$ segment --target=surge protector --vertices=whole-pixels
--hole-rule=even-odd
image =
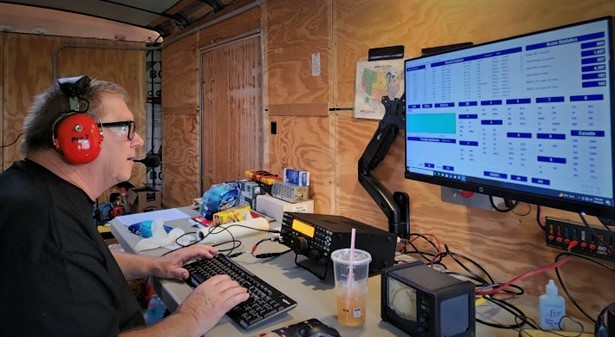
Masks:
[[[596,228],[592,227],[591,229],[582,224],[566,220],[547,217],[545,235],[547,246],[567,251],[570,243],[575,240],[579,243],[570,250],[572,252],[590,257],[603,259],[611,261],[615,261],[615,231],[608,231],[604,229]]]

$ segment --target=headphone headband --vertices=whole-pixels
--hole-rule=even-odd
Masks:
[[[72,77],[64,78],[59,78],[57,82],[61,90],[69,99],[70,112],[86,112],[80,110],[79,105],[79,97],[84,91],[90,83],[91,79],[85,75]]]

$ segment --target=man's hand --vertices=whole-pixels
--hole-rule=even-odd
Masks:
[[[179,249],[160,257],[152,259],[151,274],[161,278],[169,278],[186,279],[189,277],[189,273],[183,266],[188,262],[195,259],[204,258],[211,258],[217,254],[217,249],[208,245],[198,244],[188,247]]]
[[[193,291],[176,310],[175,315],[186,317],[188,319],[193,318],[195,326],[203,333],[214,327],[223,315],[238,304],[247,300],[249,296],[247,289],[241,286],[227,275],[217,275],[210,278],[198,286]]]

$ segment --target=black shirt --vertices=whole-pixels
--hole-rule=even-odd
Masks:
[[[96,228],[92,215],[93,201],[79,188],[62,179],[38,164],[28,160],[16,162],[0,176],[0,335],[8,336],[116,336],[120,331],[144,324],[140,307],[120,269]]]

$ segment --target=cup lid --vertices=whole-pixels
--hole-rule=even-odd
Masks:
[[[350,254],[351,248],[345,248],[336,250],[331,254],[331,258],[334,262],[349,265],[350,263]],[[354,254],[353,265],[368,264],[371,262],[371,255],[366,251],[358,249],[354,249]]]

